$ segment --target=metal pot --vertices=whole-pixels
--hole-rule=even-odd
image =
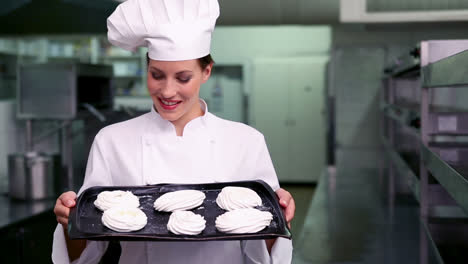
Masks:
[[[23,200],[37,200],[55,197],[58,190],[58,177],[61,170],[60,156],[57,154],[53,155],[35,152],[27,152],[29,153],[13,154],[9,155],[8,160],[9,190],[10,197]]]

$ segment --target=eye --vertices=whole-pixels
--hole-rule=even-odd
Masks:
[[[156,80],[160,80],[164,79],[164,75],[153,72],[151,74],[154,79]]]
[[[187,77],[177,77],[177,80],[182,83],[186,83],[190,81],[191,80],[191,76]]]

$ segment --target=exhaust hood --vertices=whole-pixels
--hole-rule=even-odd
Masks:
[[[101,34],[107,32],[106,23],[106,19],[115,9],[119,2],[110,0],[2,0],[2,7],[0,7],[0,35],[27,35],[60,34],[97,34]]]

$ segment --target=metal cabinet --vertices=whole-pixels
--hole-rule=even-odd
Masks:
[[[437,252],[438,263],[464,263],[461,258],[468,246],[468,233],[468,168],[466,164],[468,160],[468,143],[466,139],[468,132],[466,123],[468,110],[460,98],[468,99],[468,80],[466,72],[468,65],[468,40],[447,40],[445,41],[426,41],[419,43],[415,49],[397,59],[394,64],[387,68],[383,84],[381,105],[382,121],[382,140],[389,172],[390,191],[393,195],[400,193],[410,193],[420,204],[420,218],[425,230],[421,234],[420,263],[428,263],[428,252]],[[427,249],[425,240],[430,240],[433,250]]]
[[[325,144],[324,93],[326,66],[329,57],[277,58],[268,58],[258,59],[254,61],[252,93],[250,105],[252,125],[261,131],[265,136],[273,162],[279,178],[283,182],[301,182],[312,183],[317,181],[325,165]]]

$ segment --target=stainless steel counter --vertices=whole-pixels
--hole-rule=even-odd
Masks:
[[[25,221],[31,218],[39,215],[53,210],[55,203],[56,199],[51,199],[39,201],[29,202],[13,200],[3,194],[0,198],[0,230],[5,229],[12,225]]]
[[[305,224],[296,244],[294,263],[337,264],[356,263],[369,264],[381,263],[390,264],[397,264],[438,263],[438,256],[427,235],[425,225],[421,223],[418,213],[418,203],[412,195],[392,195],[393,191],[388,186],[388,177],[384,175],[379,176],[379,170],[342,168],[333,173],[322,176],[307,215]]]

